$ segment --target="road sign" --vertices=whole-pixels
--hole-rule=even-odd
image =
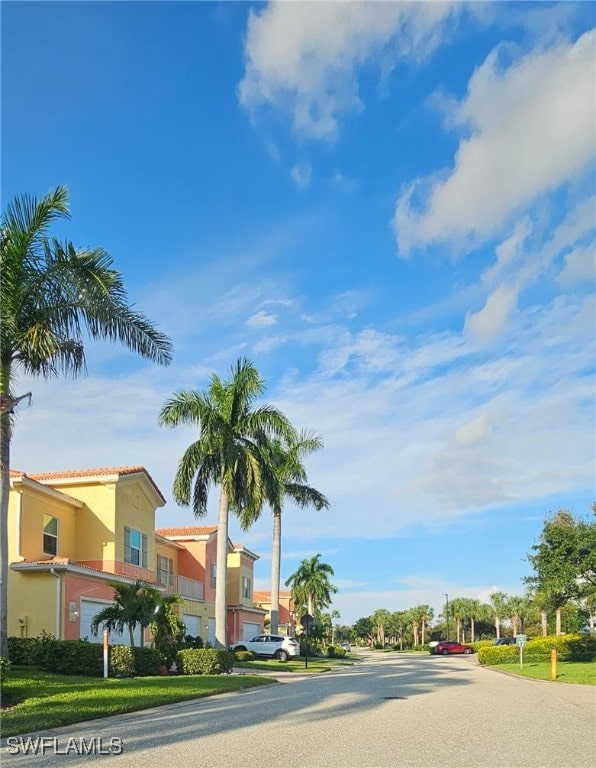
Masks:
[[[314,618],[310,614],[306,614],[301,617],[300,622],[302,626],[305,631],[310,632],[314,625]]]
[[[517,646],[523,646],[526,644],[527,640],[527,636],[524,634],[520,634],[515,636]]]

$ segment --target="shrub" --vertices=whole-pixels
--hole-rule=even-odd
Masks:
[[[68,675],[103,676],[103,645],[80,640],[51,640],[44,641],[43,655],[40,661],[40,665],[44,671],[59,673]]]
[[[549,659],[551,649],[557,650],[560,659],[564,661],[591,661],[596,657],[596,638],[588,635],[565,635],[563,636],[549,636],[536,638],[527,642],[523,649],[523,659],[529,661],[544,661]],[[495,665],[514,662],[519,659],[519,647],[514,645],[506,646],[492,646],[480,648],[478,652],[478,661],[482,664]]]
[[[255,654],[250,651],[234,651],[234,657],[236,661],[244,662],[245,661],[251,661],[255,659]]]
[[[134,677],[136,673],[135,656],[133,649],[127,646],[115,645],[110,647],[110,673],[113,677],[120,678]]]
[[[190,675],[211,675],[227,673],[232,671],[234,660],[234,656],[231,651],[215,649],[186,649],[178,652],[176,659],[177,669],[181,674]]]
[[[4,657],[0,657],[0,684],[1,686],[4,682],[8,673],[8,669],[11,663],[8,658]]]
[[[413,645],[411,649],[411,650],[416,651],[424,651],[428,652],[429,648],[428,644],[424,644]]]
[[[336,658],[340,659],[346,657],[346,651],[341,646],[333,645],[329,645],[327,649],[327,656],[330,658]]]
[[[36,665],[38,662],[38,655],[39,651],[37,638],[28,638],[8,637],[8,655],[12,664],[17,665]]]
[[[179,650],[186,649],[201,649],[204,647],[208,647],[204,643],[202,637],[198,636],[186,635],[180,643],[179,641]]]
[[[147,647],[137,648],[132,648],[134,659],[134,666],[136,675],[141,676],[154,676],[160,674],[160,669],[165,663],[167,666],[167,661],[159,650]]]

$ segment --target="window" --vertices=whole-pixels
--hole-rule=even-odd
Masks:
[[[251,583],[251,579],[247,577],[242,577],[242,597],[245,598],[250,599],[252,596]]]
[[[168,586],[173,586],[174,579],[173,574],[173,560],[164,556],[157,555],[157,581],[161,584]]]
[[[43,553],[52,556],[56,556],[58,551],[58,519],[47,514],[44,514],[43,519]]]
[[[216,585],[216,570],[217,568],[216,563],[211,563],[210,568],[210,585],[212,589],[215,589]]]
[[[147,535],[142,533],[137,530],[126,527],[124,529],[124,562],[145,568],[147,568]]]

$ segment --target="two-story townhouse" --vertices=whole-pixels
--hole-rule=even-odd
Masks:
[[[291,591],[280,590],[279,594],[278,617],[278,633],[282,635],[287,635],[292,637],[296,635],[296,619],[295,606]],[[254,604],[266,611],[265,623],[270,622],[271,616],[271,591],[254,591]]]
[[[228,644],[253,637],[263,631],[265,611],[255,606],[253,601],[254,563],[259,556],[239,544],[234,544],[228,539],[227,554],[227,578],[226,583],[227,603],[226,630]],[[157,529],[156,534],[167,540],[183,546],[186,551],[179,556],[180,572],[196,572],[196,568],[202,568],[205,588],[205,599],[210,605],[214,604],[216,588],[216,572],[217,526],[193,526],[185,527]],[[215,617],[207,617],[207,626],[205,627],[203,616],[197,616],[198,622],[186,613],[183,619],[190,634],[199,634],[207,639],[213,644],[215,640]]]
[[[131,583],[140,578],[164,592],[180,594],[185,599],[179,611],[188,633],[214,642],[214,585],[209,578],[214,571],[218,528],[203,529],[203,538],[194,545],[191,537],[170,537],[155,529],[155,510],[165,504],[165,499],[145,468],[134,466],[29,475],[12,470],[8,525],[9,573],[8,625],[9,635],[34,637],[44,630],[64,639],[93,638],[89,627],[95,614],[113,600],[113,583]],[[112,641],[127,643],[129,638],[125,635]]]

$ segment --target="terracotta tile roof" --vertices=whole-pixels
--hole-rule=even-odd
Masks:
[[[161,499],[166,503],[166,501],[154,480],[146,469],[140,465],[128,466],[95,468],[31,474],[28,477],[37,481],[51,484],[55,480],[65,480],[85,478],[92,478],[117,475],[122,476],[143,473],[148,479]]]
[[[200,536],[209,535],[217,531],[217,526],[192,526],[190,527],[183,527],[161,528],[155,530],[155,533],[164,537],[189,536]]]
[[[271,598],[271,591],[253,591],[253,600],[257,602],[270,602]],[[279,595],[280,599],[285,598],[291,598],[291,591],[280,591]]]

